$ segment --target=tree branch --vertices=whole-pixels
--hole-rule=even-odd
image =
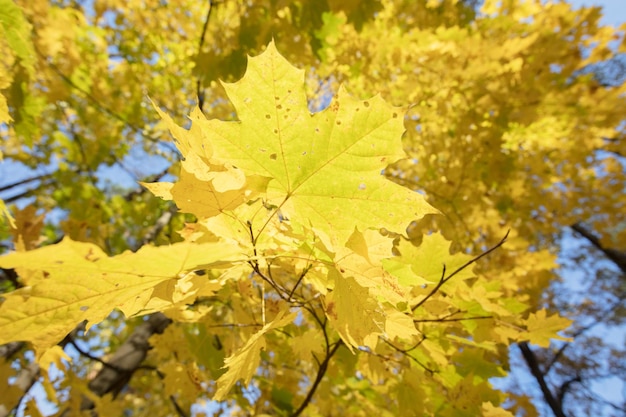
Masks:
[[[316,377],[314,381],[305,398],[300,406],[290,417],[298,417],[304,410],[309,404],[319,384],[323,378],[327,370],[329,362],[338,349],[344,343],[339,339],[329,351],[328,349],[324,360],[320,363]]]
[[[136,327],[131,336],[127,339],[107,362],[110,366],[103,367],[94,378],[89,382],[88,386],[90,390],[99,396],[102,396],[110,392],[117,395],[130,379],[135,370],[139,368],[142,362],[145,358],[150,347],[148,340],[153,334],[162,334],[165,329],[172,321],[161,313],[155,313],[148,318],[145,322]],[[94,409],[95,405],[89,398],[83,396],[83,401],[81,405],[82,410]]]
[[[42,180],[51,178],[52,174],[51,173],[47,173],[47,174],[38,175],[38,176],[31,177],[11,183],[4,186],[0,187],[0,192],[3,192],[15,187],[17,187],[31,182],[38,181],[42,181]]]
[[[551,391],[546,383],[544,375],[539,366],[535,353],[530,348],[527,342],[522,342],[517,344],[521,351],[523,357],[529,369],[539,385],[544,398],[556,417],[567,417],[563,411],[561,404]]]
[[[608,258],[621,270],[622,274],[626,276],[626,253],[621,251],[604,247],[601,243],[598,237],[584,228],[580,223],[576,223],[570,226],[571,228],[583,237],[599,250]]]

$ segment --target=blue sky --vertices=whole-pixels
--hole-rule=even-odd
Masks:
[[[626,0],[569,0],[568,2],[576,7],[597,5],[603,7],[603,14],[602,23],[615,26],[618,26],[626,22]]]

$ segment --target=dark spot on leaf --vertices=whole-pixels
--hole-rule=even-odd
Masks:
[[[271,118],[270,114],[267,114],[265,115],[266,119],[270,119]]]
[[[281,108],[282,110],[282,105],[280,104],[275,107],[280,110]]]
[[[364,105],[365,107],[369,107],[370,105],[368,101],[364,101]]]
[[[49,278],[50,274],[46,271],[43,271],[43,277],[45,278]]]
[[[275,96],[275,100],[279,100],[279,97],[277,96]]]
[[[393,118],[397,118],[398,116],[398,114],[394,112],[393,114]]]
[[[357,112],[361,109],[358,107],[354,110]]]
[[[275,129],[273,130],[274,134],[278,134],[278,129]]]
[[[274,153],[270,155],[270,159],[272,160],[276,160],[277,159],[277,155],[278,154]]]
[[[341,121],[339,120],[337,120],[336,123],[337,125],[341,125]]]

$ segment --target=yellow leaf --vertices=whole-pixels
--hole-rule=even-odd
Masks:
[[[360,285],[350,276],[342,276],[331,270],[335,283],[334,290],[325,296],[325,306],[326,314],[334,328],[338,332],[342,339],[350,349],[354,347],[365,346],[375,347],[377,338],[383,331],[385,323],[385,318],[378,303],[371,296],[367,288]]]
[[[355,229],[347,242],[345,248],[337,248],[337,255],[335,261],[336,269],[344,276],[351,275],[357,284],[370,290],[370,295],[378,300],[386,300],[396,307],[402,305],[406,308],[408,301],[405,296],[405,291],[398,283],[396,279],[383,269],[381,261],[392,256],[392,239],[381,235],[379,231],[367,230],[362,233]]]
[[[387,271],[398,278],[400,284],[407,286],[415,286],[433,284],[439,282],[443,275],[445,266],[446,277],[471,260],[472,256],[461,253],[450,254],[449,248],[450,244],[439,232],[424,236],[421,246],[417,247],[405,240],[400,240],[398,247],[401,256],[383,260],[383,265]],[[471,266],[464,269],[455,276],[454,280],[464,280],[475,276]],[[407,265],[411,266],[410,270]]]
[[[0,123],[7,124],[7,125],[14,120],[12,118],[10,115],[6,98],[3,94],[0,93]],[[1,163],[3,159],[3,155],[1,150],[0,152],[0,161]]]
[[[16,228],[16,224],[14,219],[5,204],[4,201],[0,199],[0,218],[5,218],[8,222],[11,228]]]
[[[573,322],[569,319],[561,317],[557,314],[548,317],[545,308],[536,313],[532,313],[526,321],[527,332],[521,337],[525,337],[529,342],[544,348],[549,347],[551,339],[555,339],[567,341],[572,340],[569,338],[560,336],[556,333],[565,329]]]
[[[515,417],[512,413],[506,410],[499,407],[494,406],[491,402],[486,402],[482,404],[482,417]]]
[[[392,340],[397,337],[403,339],[408,339],[419,334],[411,317],[397,310],[390,310],[385,315],[385,336]]]
[[[222,266],[238,258],[237,249],[231,246],[215,243],[194,244],[184,243],[158,247],[145,246],[135,253],[126,252],[111,259],[94,244],[74,242],[66,238],[61,243],[27,252],[13,253],[0,258],[0,268],[22,268],[39,272],[39,277],[31,285],[3,295],[5,299],[0,308],[0,344],[16,341],[30,341],[39,349],[44,349],[57,343],[79,323],[86,319],[90,326],[103,320],[113,309],[118,308],[128,317],[141,313],[149,302],[157,285],[172,279],[180,278],[187,271]]]
[[[262,176],[270,179],[267,192],[267,204],[276,207],[296,227],[314,230],[329,248],[344,244],[356,227],[362,231],[373,225],[402,233],[411,220],[436,212],[421,195],[387,180],[380,172],[390,164],[405,157],[401,141],[404,109],[391,107],[379,96],[361,101],[350,97],[342,86],[326,110],[313,115],[309,113],[304,87],[304,72],[293,68],[277,51],[271,42],[266,51],[259,56],[249,59],[248,68],[243,78],[234,84],[223,84],[237,111],[239,122],[226,122],[218,120],[198,120],[213,151],[213,158],[243,170],[247,176]]]
[[[4,357],[0,361],[0,391],[2,395],[0,399],[0,412],[2,412],[4,406],[6,412],[18,404],[20,400],[24,395],[24,387],[19,386],[16,384],[18,375],[18,372],[12,368],[12,361],[7,361]],[[36,369],[36,365],[33,365],[29,368],[22,370],[22,372],[32,371]]]
[[[218,388],[213,398],[214,401],[223,401],[232,387],[238,380],[243,379],[244,384],[248,385],[252,377],[256,373],[260,360],[260,351],[265,348],[265,334],[274,329],[280,328],[292,322],[296,318],[297,314],[296,312],[285,315],[286,310],[282,310],[273,321],[265,325],[260,331],[256,333],[247,341],[245,345],[234,354],[225,359],[225,365],[228,369],[217,381]]]
[[[25,251],[33,249],[37,246],[41,238],[41,231],[43,227],[43,221],[45,216],[43,214],[37,215],[35,206],[31,205],[17,211],[15,217],[15,228],[12,232],[16,250],[21,251]]]
[[[64,351],[59,345],[55,345],[41,353],[39,358],[38,363],[42,370],[46,372],[48,371],[51,364],[55,364],[57,369],[62,370],[65,368],[62,363],[62,359],[70,363],[71,359]]]

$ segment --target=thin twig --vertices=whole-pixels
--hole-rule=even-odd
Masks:
[[[474,316],[472,317],[450,318],[428,319],[414,319],[413,321],[414,323],[437,322],[455,322],[471,320],[486,319],[491,319],[494,317],[492,316]]]
[[[344,343],[339,339],[327,353],[324,359],[319,366],[317,374],[315,379],[305,398],[300,406],[290,417],[298,417],[304,410],[309,404],[316,390],[323,378],[327,370],[329,362],[338,349]]]
[[[431,290],[429,294],[425,296],[422,300],[412,307],[412,311],[414,311],[426,302],[430,298],[447,282],[451,279],[457,274],[466,268],[470,265],[476,262],[489,254],[504,244],[509,234],[510,230],[508,230],[504,237],[495,245],[486,251],[465,263],[450,274],[449,276],[445,277],[446,267],[444,263],[443,268],[443,272],[441,278],[435,287]]]
[[[99,363],[108,368],[120,373],[125,373],[130,371],[120,368],[114,365],[108,363],[100,358],[93,355],[80,348],[72,336],[68,334],[67,338],[69,342],[79,353],[81,355],[91,360]]]
[[[180,406],[177,402],[174,396],[175,395],[170,395],[170,397],[169,397],[177,413],[180,417],[188,417],[188,415]]]
[[[52,175],[51,173],[48,173],[44,174],[28,178],[11,183],[4,186],[0,187],[0,192],[2,192],[10,189],[16,187],[29,183],[29,182],[38,181],[50,178]]]
[[[409,352],[415,349],[426,339],[426,335],[422,335],[422,339],[421,339],[412,347],[408,349],[402,349],[396,346],[386,339],[381,337],[381,340],[393,349],[402,354],[416,363],[431,375],[432,375],[436,372],[420,362],[419,360],[409,354]]]

